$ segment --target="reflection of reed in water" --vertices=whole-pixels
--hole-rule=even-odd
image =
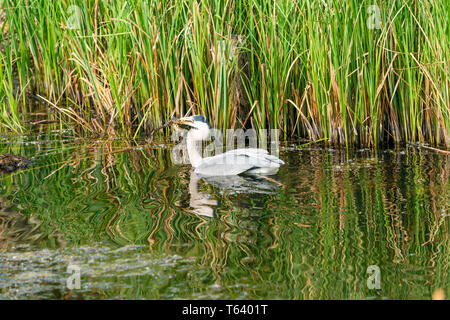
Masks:
[[[19,243],[33,243],[43,235],[39,232],[39,228],[42,222],[35,216],[29,217],[18,212],[13,209],[13,206],[10,206],[3,196],[0,196],[0,252],[6,252],[11,245]]]
[[[192,179],[185,167],[170,165],[170,153],[154,147],[123,151],[127,146],[110,143],[83,147],[79,151],[53,155],[45,159],[51,166],[14,176],[24,187],[14,194],[16,201],[30,204],[20,213],[42,220],[39,231],[63,230],[62,236],[76,245],[92,240],[102,240],[119,247],[129,244],[145,245],[154,253],[162,252],[192,259],[197,268],[209,271],[205,274],[188,273],[172,281],[181,281],[186,284],[186,292],[207,291],[209,285],[219,285],[222,298],[285,298],[290,299],[347,298],[363,298],[373,295],[365,286],[366,266],[376,263],[391,276],[389,281],[383,281],[383,295],[394,298],[409,294],[398,292],[397,285],[410,289],[409,284],[402,282],[413,264],[422,273],[411,277],[407,281],[425,281],[415,283],[415,289],[429,286],[446,288],[448,272],[448,201],[449,158],[411,152],[352,152],[312,149],[286,154],[287,164],[280,174],[286,187],[271,193],[248,194],[244,192],[225,192],[213,181]],[[212,219],[188,213],[189,207],[195,209],[190,197],[195,184],[197,191],[217,199],[216,218]],[[137,285],[140,296],[155,296],[154,292]],[[150,276],[145,279],[150,289],[154,279]],[[215,206],[200,199],[200,206]],[[167,294],[169,285],[158,289]]]
[[[363,298],[368,294],[364,282],[355,279],[364,279],[367,265],[374,263],[391,268],[409,259],[412,252],[418,254],[428,240],[438,243],[448,241],[448,234],[443,233],[449,224],[437,212],[446,207],[443,191],[448,180],[448,160],[444,159],[436,169],[415,171],[414,160],[408,155],[364,151],[353,154],[337,150],[331,151],[313,150],[297,154],[295,160],[290,163],[291,172],[285,178],[286,190],[280,189],[273,195],[246,196],[244,192],[221,192],[220,183],[204,180],[200,191],[198,177],[185,178],[177,172],[158,170],[149,173],[147,183],[128,166],[117,175],[128,174],[132,180],[129,184],[138,186],[144,184],[147,193],[142,204],[148,215],[135,237],[128,237],[129,241],[146,238],[152,250],[199,256],[201,265],[210,267],[212,274],[207,281],[226,286],[245,275],[265,288],[265,292],[254,293],[258,298],[269,292],[280,297],[313,299],[337,297],[330,292],[330,287],[338,287],[344,293],[343,298]],[[187,207],[211,212],[216,200],[210,203],[207,194],[213,194],[221,201],[216,220],[205,219],[196,215],[179,214],[187,211]],[[109,228],[115,237],[124,239],[117,226],[128,228],[135,223],[122,215],[115,216]],[[448,264],[443,263],[442,252],[433,261],[442,274],[448,274]],[[187,186],[190,193],[189,203],[177,204]],[[271,208],[254,201],[261,196],[269,197],[267,203]],[[259,218],[258,207],[265,208],[267,218]],[[427,181],[434,181],[428,196]],[[425,198],[430,206],[422,209]],[[121,210],[126,210],[128,204],[122,203]],[[425,230],[420,235],[414,230]],[[283,284],[283,290],[275,284]],[[397,273],[406,272],[400,268]],[[163,161],[154,167],[162,166]]]
[[[426,255],[435,259],[421,261],[421,266],[435,269],[438,286],[448,277],[448,262],[443,261],[448,254],[448,246],[440,245],[448,242],[448,222],[443,213],[448,212],[448,200],[449,158],[430,154],[418,155],[414,152],[383,151],[379,153],[364,151],[355,153],[346,151],[317,149],[305,151],[288,160],[289,167],[298,170],[287,177],[287,189],[297,196],[281,204],[291,213],[289,217],[278,214],[274,216],[274,237],[277,245],[269,249],[279,254],[286,251],[288,259],[278,259],[280,273],[292,274],[294,299],[300,291],[303,298],[336,298],[328,291],[331,286],[337,287],[346,292],[346,298],[362,298],[367,290],[363,280],[358,283],[357,279],[365,278],[366,267],[371,264],[378,264],[395,274],[396,279],[406,278],[399,273],[409,272],[412,257]],[[300,244],[311,240],[311,244],[304,247]],[[385,295],[395,297],[386,288]],[[433,188],[428,188],[431,180]],[[286,224],[286,218],[291,222]]]

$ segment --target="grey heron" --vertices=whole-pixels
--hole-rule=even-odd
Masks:
[[[224,153],[210,157],[203,158],[196,146],[196,142],[206,140],[210,138],[211,128],[206,118],[200,115],[185,117],[172,121],[177,125],[188,126],[189,130],[186,137],[186,144],[188,156],[195,173],[201,176],[228,176],[242,174],[251,174],[268,175],[277,174],[279,167],[285,163],[275,156],[269,154],[267,150],[254,148],[242,148],[228,151]]]

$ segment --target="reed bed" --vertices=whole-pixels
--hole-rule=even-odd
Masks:
[[[445,1],[393,0],[380,1],[294,0],[205,1],[189,0],[176,1],[138,0],[133,1],[1,0],[0,124],[17,132],[24,128],[24,119],[37,108],[33,98],[45,103],[49,116],[66,124],[75,123],[88,134],[122,135],[135,137],[162,125],[171,117],[189,114],[204,114],[210,119],[212,126],[225,129],[235,127],[280,128],[285,139],[295,136],[311,140],[325,139],[333,144],[376,146],[383,143],[417,142],[449,146],[449,86],[448,5]]]

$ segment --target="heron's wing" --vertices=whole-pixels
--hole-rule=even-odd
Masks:
[[[251,148],[247,148],[245,149],[240,149],[232,150],[228,152],[208,158],[204,158],[198,167],[196,167],[195,172],[200,175],[211,176],[237,175],[253,168],[259,168],[261,167],[266,168],[277,167],[285,163],[278,158],[268,154],[267,150]]]
[[[226,153],[203,159],[199,166],[195,167],[195,173],[206,176],[216,176],[237,175],[246,171],[254,167],[254,166],[251,162],[247,160],[249,156],[243,155],[232,155]]]
[[[226,154],[247,155],[247,156],[256,158],[260,160],[261,161],[268,161],[271,163],[266,163],[258,167],[269,167],[283,165],[284,161],[281,160],[275,156],[269,154],[267,150],[263,149],[251,148],[242,148],[240,149],[232,150],[225,153]]]

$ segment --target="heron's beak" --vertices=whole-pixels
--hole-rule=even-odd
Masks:
[[[194,123],[194,121],[192,117],[184,117],[179,119],[173,120],[173,122],[174,124],[180,126],[187,126],[192,127]]]

